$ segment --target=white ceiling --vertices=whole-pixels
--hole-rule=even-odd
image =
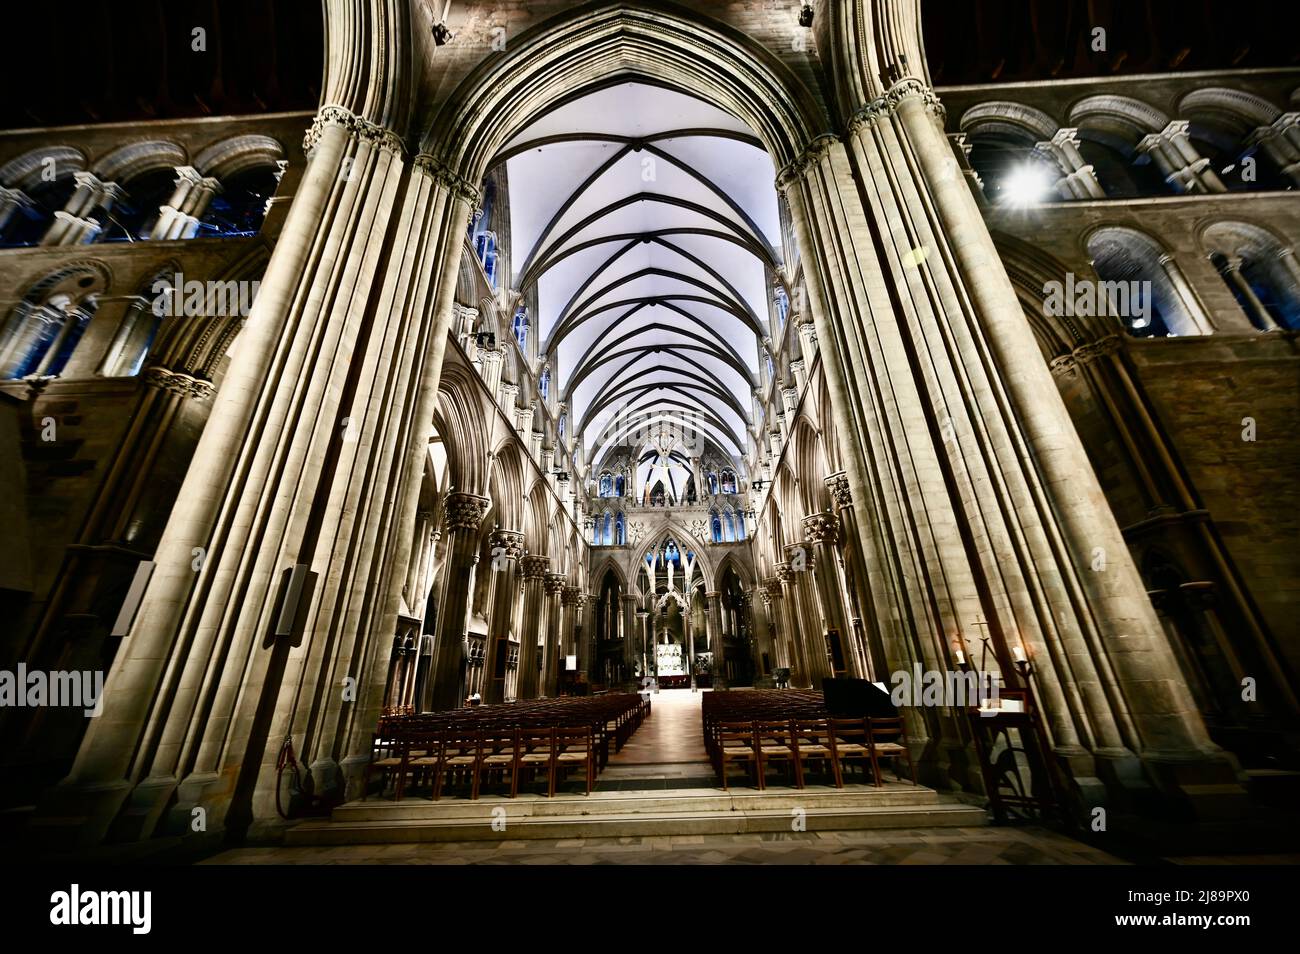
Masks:
[[[627,436],[627,425],[603,426],[613,412],[662,418],[671,424],[699,426],[712,444],[737,457],[744,455],[760,354],[759,339],[768,329],[770,288],[766,268],[779,265],[779,222],[772,161],[740,121],[704,101],[651,84],[626,82],[600,89],[553,109],[519,133],[506,147],[510,204],[512,288],[525,294],[535,284],[538,307],[532,321],[541,352],[552,357],[553,379],[568,407],[571,435],[583,438],[592,463]]]

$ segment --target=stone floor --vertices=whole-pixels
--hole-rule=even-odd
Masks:
[[[509,840],[493,843],[475,842],[319,847],[234,848],[206,860],[202,864],[323,864],[328,865],[379,864],[479,865],[705,864],[1046,865],[1123,865],[1125,861],[1041,827],[997,828],[989,827],[903,830],[604,838],[559,840]]]

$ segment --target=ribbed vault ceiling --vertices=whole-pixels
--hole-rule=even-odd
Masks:
[[[683,430],[698,427],[708,442],[729,455],[743,456],[758,372],[759,340],[768,324],[769,269],[779,266],[779,226],[773,164],[757,139],[732,116],[699,99],[659,86],[622,81],[568,101],[530,124],[504,148],[509,184],[512,287],[524,294],[536,287],[535,332],[568,409],[571,434],[582,438],[593,466],[610,447],[628,443],[628,430],[663,419]]]

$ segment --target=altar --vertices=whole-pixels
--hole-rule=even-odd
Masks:
[[[682,676],[688,675],[683,656],[683,646],[673,643],[655,645],[656,651],[657,673],[660,678]]]

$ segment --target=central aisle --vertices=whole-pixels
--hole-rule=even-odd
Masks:
[[[688,689],[671,689],[651,695],[652,707],[651,716],[642,724],[618,753],[611,754],[607,767],[600,775],[601,782],[616,782],[620,780],[658,778],[695,779],[712,778],[713,773],[703,743],[701,701],[705,690],[692,692]]]

